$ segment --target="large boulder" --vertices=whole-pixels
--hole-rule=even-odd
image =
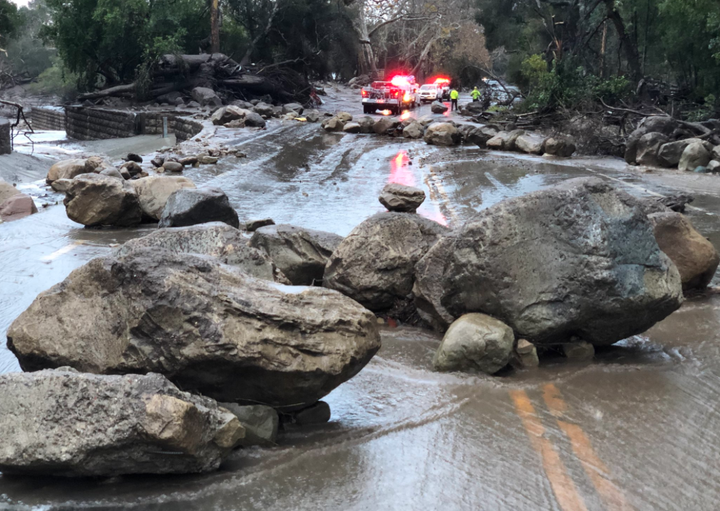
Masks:
[[[59,161],[51,166],[46,177],[46,182],[52,186],[53,182],[60,179],[72,179],[81,174],[89,173],[93,173],[94,169],[87,165],[85,159],[71,159]]]
[[[425,192],[421,189],[395,183],[388,183],[383,189],[379,197],[379,202],[390,211],[401,212],[407,212],[414,213],[424,201],[426,197]]]
[[[194,101],[198,103],[202,106],[218,107],[222,106],[222,100],[216,93],[213,89],[205,87],[196,87],[191,91],[191,95]]]
[[[390,212],[376,214],[358,225],[343,241],[333,253],[328,262],[325,272],[324,286],[341,292],[373,311],[382,311],[392,308],[398,303],[410,299],[414,281],[414,266],[420,259],[440,237],[448,232],[446,228],[437,223],[415,214]]]
[[[517,151],[529,154],[534,154],[538,155],[543,154],[544,151],[546,138],[540,134],[536,133],[525,133],[525,134],[518,136],[515,142],[515,146]]]
[[[673,262],[678,269],[684,290],[696,288],[702,289],[708,285],[714,276],[720,261],[720,255],[711,243],[697,231],[686,217],[679,213],[670,211],[650,214],[649,218],[653,225],[655,237],[660,248]]]
[[[9,327],[7,344],[26,371],[68,365],[88,373],[137,373],[160,372],[186,391],[196,391],[220,401],[283,407],[310,405],[359,372],[381,346],[374,315],[343,295],[326,289],[292,287],[251,277],[241,270],[206,257],[152,249],[140,249],[121,257],[110,256],[93,260],[70,274],[64,281],[40,295]]]
[[[344,238],[334,233],[312,230],[285,224],[265,226],[256,230],[250,241],[250,245],[265,252],[284,275],[295,285],[312,285],[316,282],[322,281],[327,261]]]
[[[703,142],[691,142],[684,150],[680,159],[678,168],[682,171],[694,171],[699,166],[705,167],[711,160],[711,154],[706,148]]]
[[[230,123],[234,127],[257,127],[261,128],[266,126],[266,122],[259,113],[232,105],[228,105],[217,110],[210,118],[214,125],[226,125]]]
[[[137,192],[128,182],[111,177],[97,174],[81,174],[73,179],[68,189],[64,200],[67,216],[72,220],[87,226],[131,226],[139,224],[142,218],[142,213]]]
[[[228,198],[224,192],[217,188],[205,188],[201,189],[187,188],[181,188],[173,193],[168,199],[159,221],[158,227],[179,227],[218,221],[225,223],[239,229],[239,219],[236,211],[230,204]]]
[[[486,141],[486,148],[493,150],[505,150],[506,145],[508,142],[510,136],[510,132],[504,131],[500,131]]]
[[[431,109],[432,113],[437,114],[442,114],[448,111],[449,108],[446,105],[439,101],[434,101],[431,105]]]
[[[471,313],[462,316],[455,321],[446,332],[433,360],[433,365],[436,371],[478,371],[488,374],[494,374],[509,364],[511,358],[515,339],[513,330],[504,323],[484,314]]]
[[[657,132],[651,132],[643,135],[637,142],[636,157],[636,163],[640,165],[651,166],[657,166],[661,165],[659,154],[660,148],[668,142],[668,137],[661,133]]]
[[[680,161],[680,159],[684,151],[690,143],[698,142],[703,143],[702,139],[694,138],[690,138],[688,139],[680,140],[663,144],[658,150],[657,159],[659,164],[664,167],[677,167]]]
[[[140,207],[144,216],[151,220],[158,221],[160,218],[170,196],[178,190],[185,188],[195,188],[195,184],[190,180],[184,177],[174,176],[152,176],[130,181],[130,185],[134,188],[138,195]]]
[[[365,116],[358,119],[357,122],[360,126],[360,133],[370,134],[374,132],[375,119],[369,116]]]
[[[146,236],[128,241],[116,250],[116,255],[120,257],[126,255],[134,250],[149,248],[169,251],[173,253],[191,253],[213,257],[226,264],[238,267],[253,277],[287,284],[291,284],[276,267],[265,253],[248,245],[248,241],[241,231],[223,222],[213,222],[184,227],[160,229]]]
[[[680,276],[674,264],[657,246],[650,222],[636,199],[597,178],[579,178],[566,181],[557,186],[504,201],[477,214],[455,233],[439,241],[416,265],[415,302],[439,328],[446,328],[457,318],[469,312],[481,312],[492,316],[511,326],[518,336],[537,344],[560,344],[575,339],[605,346],[644,331],[679,307],[683,299]]]
[[[424,139],[427,144],[442,146],[453,146],[459,144],[461,140],[461,135],[457,128],[451,123],[442,122],[429,125],[424,134]]]
[[[293,113],[293,112],[298,115],[300,115],[303,113],[304,109],[302,105],[298,103],[289,103],[282,106],[282,113],[284,114]]]
[[[141,473],[146,474],[191,473],[214,471],[245,435],[244,428],[233,414],[221,408],[211,399],[183,392],[159,374],[112,376],[85,374],[66,368],[28,373],[13,373],[0,375],[0,437],[0,470],[4,474],[22,474],[73,477],[83,476],[102,477]]]
[[[0,221],[10,221],[17,220],[38,212],[37,208],[31,196],[21,193],[20,193],[10,197],[10,198],[3,202],[0,201]]]
[[[259,103],[255,105],[253,109],[255,113],[256,113],[266,118],[273,116],[274,112],[274,107],[271,105],[263,102],[259,102]]]

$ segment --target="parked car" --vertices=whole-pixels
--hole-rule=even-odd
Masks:
[[[442,98],[442,92],[436,84],[425,84],[420,87],[419,92],[419,98],[422,103],[431,102],[435,101]]]

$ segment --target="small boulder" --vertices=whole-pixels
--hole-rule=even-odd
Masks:
[[[343,122],[346,123],[353,121],[353,117],[350,113],[346,112],[339,112],[334,116]]]
[[[168,176],[153,176],[139,179],[130,182],[130,185],[134,188],[138,195],[140,206],[144,216],[152,221],[158,221],[160,218],[170,196],[176,191],[183,188],[195,188],[195,184],[190,180],[184,177]]]
[[[271,407],[263,405],[250,405],[244,406],[233,403],[219,403],[219,405],[232,413],[238,420],[245,430],[245,437],[239,440],[238,445],[243,447],[258,446],[264,446],[268,447],[276,445],[279,426],[279,417],[277,411]]]
[[[236,120],[244,120],[249,111],[233,105],[229,105],[218,109],[214,112],[210,118],[210,121],[215,125],[224,125]]]
[[[595,355],[595,350],[592,344],[582,340],[575,340],[574,342],[562,344],[563,353],[569,360],[584,361],[593,359]]]
[[[431,105],[431,109],[432,113],[437,114],[442,114],[448,111],[448,107],[444,104],[443,103],[438,101],[434,101]]]
[[[652,223],[655,237],[660,248],[673,262],[680,273],[683,290],[705,288],[713,278],[720,262],[720,255],[713,245],[695,229],[686,216],[676,212],[669,211],[650,214],[648,217]]]
[[[16,187],[11,184],[4,181],[4,180],[0,179],[0,204],[4,203],[8,199],[13,196],[21,193]]]
[[[463,141],[469,143],[474,143],[479,147],[484,148],[489,140],[496,136],[498,132],[494,128],[487,126],[476,126],[465,124],[458,128],[461,130]]]
[[[297,115],[301,115],[302,114],[304,110],[303,106],[298,103],[289,103],[282,106],[282,112],[283,114],[287,114],[293,112],[297,114]]]
[[[536,346],[524,339],[519,339],[515,348],[511,362],[514,367],[519,369],[524,368],[531,368],[539,366],[539,359]]]
[[[117,179],[125,180],[124,173],[120,172],[118,169],[114,168],[107,168],[98,173],[100,174],[98,175],[103,175],[116,178]],[[131,177],[129,173],[129,172],[125,173],[128,175],[128,179]]]
[[[37,208],[32,198],[28,195],[22,193],[18,193],[0,203],[0,221],[6,222],[9,221],[17,220],[38,212]]]
[[[712,160],[708,163],[707,168],[708,172],[715,174],[716,173],[720,173],[720,161],[716,160]]]
[[[53,182],[52,188],[56,191],[61,193],[65,193],[70,187],[72,183],[72,179],[60,179]],[[125,179],[129,179],[129,176]]]
[[[485,314],[471,313],[462,316],[453,322],[445,334],[433,360],[434,369],[438,371],[479,371],[490,375],[494,374],[507,365],[511,359],[515,338],[512,329],[502,322]]]
[[[298,411],[295,411],[290,414],[290,422],[300,426],[327,423],[331,417],[331,410],[329,404],[323,401],[318,401],[318,402],[309,407],[304,408]]]
[[[316,110],[312,109],[310,110],[305,111],[304,115],[305,119],[309,122],[318,122],[320,117],[320,113]]]
[[[142,167],[137,163],[133,161],[129,161],[121,165],[120,169],[126,169],[128,173],[129,173],[131,177],[141,174],[143,171]]]
[[[262,227],[273,225],[275,225],[274,219],[269,218],[264,219],[250,220],[245,223],[245,230],[249,232],[253,232]]]
[[[707,150],[702,142],[692,142],[686,147],[681,156],[678,169],[682,171],[693,171],[699,166],[705,167],[710,162],[711,156],[709,151]]]
[[[182,163],[175,161],[165,161],[162,166],[163,169],[168,172],[181,172],[184,170],[184,166]]]
[[[419,139],[423,138],[424,134],[424,130],[421,124],[417,122],[413,121],[403,128],[403,137],[411,139]]]
[[[95,170],[86,166],[86,160],[82,159],[71,159],[69,160],[62,160],[52,165],[49,170],[45,181],[52,186],[53,182],[59,179],[72,179],[81,174],[91,173]]]
[[[133,187],[126,181],[98,174],[82,174],[75,177],[66,191],[64,203],[68,217],[74,221],[90,227],[104,225],[125,227],[139,224],[142,218],[142,214],[137,193]]]
[[[274,112],[273,110],[273,106],[263,102],[258,102],[253,108],[254,112],[260,115],[265,118],[272,117]]]
[[[239,221],[237,213],[232,207],[226,194],[218,188],[205,188],[201,189],[183,188],[174,192],[168,199],[159,221],[158,227],[179,227],[217,221],[223,222],[239,229]]]
[[[343,130],[346,123],[338,118],[336,117],[332,117],[325,120],[321,123],[322,128],[330,132],[339,132]]]
[[[510,132],[504,131],[499,131],[496,135],[489,139],[486,143],[487,148],[493,150],[505,150],[505,148],[510,136]]]
[[[395,183],[389,183],[383,189],[379,197],[379,202],[390,211],[414,213],[424,201],[426,196],[424,191],[417,188]]]
[[[536,133],[525,133],[525,134],[518,136],[515,142],[515,147],[517,151],[529,154],[534,154],[539,155],[544,153],[545,137]]]
[[[127,157],[126,155],[126,160],[129,161],[133,161],[137,163],[143,163],[143,158],[139,155],[135,153],[128,153]]]
[[[459,144],[461,140],[461,135],[457,128],[451,123],[442,122],[429,125],[425,132],[424,137],[425,142],[430,145],[447,146],[453,146]]]
[[[264,128],[266,125],[266,121],[257,113],[252,111],[248,111],[244,119],[244,123],[246,127]]]
[[[374,133],[381,135],[386,135],[396,129],[400,125],[400,121],[396,118],[390,117],[382,117],[374,122],[373,129]]]
[[[151,159],[151,163],[154,167],[158,168],[163,166],[163,164],[165,161],[165,157],[160,155],[158,155]]]
[[[214,107],[218,107],[222,106],[222,102],[221,98],[217,95],[213,89],[205,87],[195,87],[191,92],[192,99],[203,107],[207,106]]]
[[[344,126],[342,131],[346,133],[356,134],[361,132],[361,125],[358,123],[353,122],[349,122]]]
[[[343,239],[341,236],[331,233],[307,229],[285,224],[261,227],[254,232],[250,242],[250,246],[263,250],[290,281],[294,285],[312,285],[323,280],[326,263]]]
[[[203,165],[216,164],[219,160],[219,158],[214,156],[210,156],[206,154],[203,154],[198,156],[198,163]]]
[[[357,120],[357,121],[360,126],[360,133],[369,134],[374,132],[375,119],[369,116],[365,116]]]
[[[0,446],[0,469],[3,474],[60,476],[65,477],[107,477],[125,474],[170,474],[207,472],[216,470],[224,459],[245,435],[245,430],[236,417],[211,399],[181,391],[160,374],[109,376],[86,374],[63,368],[29,373],[13,373],[0,375],[0,436],[4,439]]]
[[[568,137],[555,136],[547,139],[545,143],[545,154],[562,157],[570,157],[576,150],[576,144]]]
[[[657,132],[651,132],[641,136],[637,143],[636,156],[636,163],[640,165],[649,166],[660,166],[659,152],[660,148],[668,142],[668,137],[661,133]]]

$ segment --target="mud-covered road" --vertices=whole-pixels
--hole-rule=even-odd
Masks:
[[[683,307],[651,331],[599,352],[593,362],[573,363],[557,355],[543,359],[540,369],[508,372],[497,378],[431,372],[431,359],[440,339],[432,333],[405,327],[384,330],[383,347],[366,369],[327,397],[333,411],[330,424],[284,432],[277,448],[237,451],[218,473],[202,476],[128,477],[99,481],[74,481],[0,476],[0,509],[286,510],[677,510],[715,510],[720,500],[720,322],[720,296],[710,293],[688,298]],[[278,223],[289,223],[346,235],[358,222],[383,209],[376,197],[384,184],[391,181],[422,187],[429,197],[418,213],[450,226],[457,226],[478,210],[571,177],[598,174],[639,195],[689,191],[697,197],[688,213],[695,226],[720,249],[720,179],[709,175],[643,173],[615,159],[574,159],[554,162],[543,158],[484,152],[474,147],[438,148],[419,142],[364,135],[325,134],[318,125],[273,120],[266,131],[218,130],[249,156],[243,159],[226,158],[218,165],[188,170],[185,174],[199,184],[218,186],[227,193],[242,219],[271,217]],[[51,206],[30,217],[0,226],[0,333],[3,338],[9,324],[40,293],[92,258],[107,253],[111,246],[151,230],[88,230],[66,218],[63,206]],[[14,357],[4,347],[0,348],[0,372],[20,370]]]

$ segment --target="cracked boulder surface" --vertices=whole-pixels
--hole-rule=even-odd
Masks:
[[[69,477],[88,476],[113,476],[125,474],[155,474],[208,472],[217,469],[223,460],[244,437],[245,430],[236,417],[211,399],[181,391],[160,374],[112,376],[79,373],[69,368],[29,373],[12,373],[0,375],[0,431],[3,441],[0,445],[0,470],[4,474],[52,475]]]
[[[480,312],[493,316],[512,327],[517,336],[538,344],[554,344],[582,340],[598,345],[607,345],[644,331],[680,307],[683,298],[680,274],[670,259],[660,250],[653,234],[653,228],[638,200],[597,178],[579,178],[566,181],[557,186],[504,201],[479,213],[452,235],[442,238],[417,264],[414,291],[416,303],[422,314],[438,328],[444,330],[457,318],[469,312]]]
[[[338,292],[320,288],[292,287],[251,277],[241,270],[207,257],[148,248],[135,250],[123,256],[97,258],[71,273],[66,280],[39,295],[30,307],[17,318],[8,331],[8,347],[15,353],[24,371],[66,366],[93,373],[161,373],[185,390],[196,391],[220,401],[267,405],[275,407],[309,406],[360,371],[380,348],[380,339],[374,314]]]

